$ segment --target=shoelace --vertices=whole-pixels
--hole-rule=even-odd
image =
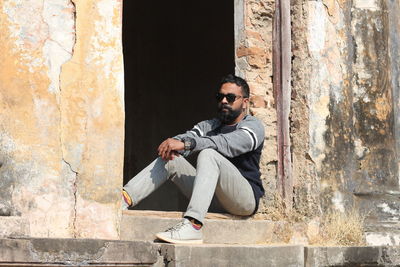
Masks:
[[[170,228],[165,231],[168,232],[174,231],[179,229],[185,225],[185,222],[183,221]]]

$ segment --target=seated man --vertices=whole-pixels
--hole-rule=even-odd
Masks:
[[[202,243],[202,232],[201,228],[214,194],[223,208],[231,214],[246,216],[254,214],[257,210],[260,197],[265,193],[260,179],[259,164],[264,138],[264,126],[257,118],[245,114],[249,101],[249,87],[245,80],[232,74],[222,78],[219,91],[216,95],[218,106],[218,114],[217,118],[200,122],[187,132],[165,140],[159,145],[158,152],[159,157],[128,182],[123,189],[123,210],[138,203],[161,185],[168,179],[172,180],[190,200],[183,219],[180,223],[164,232],[156,234],[156,238],[172,243]],[[196,169],[183,157],[195,152],[199,152]]]

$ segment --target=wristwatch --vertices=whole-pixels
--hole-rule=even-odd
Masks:
[[[196,145],[196,143],[194,139],[189,137],[187,137],[182,140],[184,143],[184,149],[185,151],[189,151],[193,149]]]

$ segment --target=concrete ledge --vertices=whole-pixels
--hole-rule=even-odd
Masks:
[[[0,216],[0,238],[15,237],[24,237],[29,236],[30,232],[29,226],[29,222],[27,220],[17,216]]]
[[[84,239],[60,239],[32,238],[30,239],[0,239],[0,265],[10,265],[10,264],[22,266],[27,264],[30,265],[50,264],[54,266],[63,265],[76,265],[83,266],[88,265],[92,266],[111,265],[150,266],[157,262],[158,258],[158,251],[157,246],[149,242],[139,241],[133,242],[106,240]]]
[[[124,241],[110,240],[76,239],[21,238],[19,239],[0,239],[0,266],[63,266],[67,265],[90,266],[133,266],[174,267],[197,266],[250,266],[254,267],[261,266],[305,266],[309,267],[332,266],[400,266],[400,247],[392,246],[346,247],[305,247],[301,245],[244,245],[222,244],[187,245],[175,245],[163,243],[155,243],[144,241]]]
[[[182,245],[172,245],[166,244],[161,246],[161,253],[164,258],[165,266],[172,267],[183,267],[188,266],[195,267],[197,266],[202,267],[206,266],[231,267],[249,266],[253,267],[262,266],[280,266],[284,267],[299,266],[304,266],[304,250],[303,246],[276,246],[250,245],[246,246],[240,245],[198,245],[194,246]]]
[[[400,247],[388,246],[376,246],[372,247],[305,247],[305,267],[334,266],[400,266]]]
[[[283,243],[281,235],[287,223],[283,222],[276,222],[264,220],[242,219],[237,219],[237,217],[218,214],[209,214],[205,221],[203,229],[204,238],[204,242],[210,244],[254,244],[277,243]],[[141,211],[141,212],[128,211],[123,213],[121,224],[121,240],[144,240],[153,241],[155,233],[162,231],[178,223],[181,219],[181,213],[171,212],[166,212],[158,213]]]

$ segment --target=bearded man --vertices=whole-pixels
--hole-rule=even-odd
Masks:
[[[156,234],[157,238],[170,243],[203,243],[202,228],[205,216],[208,210],[214,195],[225,210],[234,215],[247,216],[254,214],[257,210],[260,197],[265,193],[260,179],[259,164],[264,138],[264,126],[259,120],[252,116],[246,114],[249,103],[249,87],[246,80],[231,74],[222,79],[216,98],[218,105],[218,114],[217,118],[200,122],[187,132],[165,140],[158,147],[158,158],[128,182],[123,189],[123,209],[127,209],[138,203],[170,178],[190,200],[187,209],[181,222],[164,232]],[[192,153],[198,153],[196,169],[184,158]]]

